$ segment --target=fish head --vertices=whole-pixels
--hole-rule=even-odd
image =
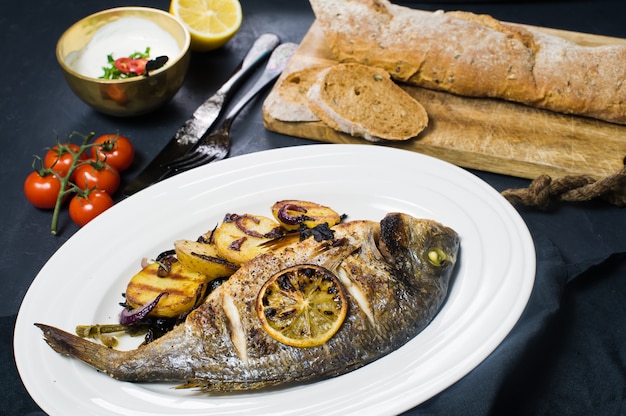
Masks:
[[[403,213],[388,213],[380,223],[380,233],[379,248],[388,263],[397,271],[396,276],[410,286],[424,288],[424,285],[436,284],[446,289],[457,259],[460,242],[458,234],[453,230],[433,220],[417,218]]]

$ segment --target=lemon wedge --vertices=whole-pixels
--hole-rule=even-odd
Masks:
[[[195,51],[208,51],[216,49],[224,45],[233,37],[240,27],[242,22],[242,10],[241,5],[238,0],[172,0],[170,4],[170,13],[179,18],[189,30],[191,38],[191,49]]]

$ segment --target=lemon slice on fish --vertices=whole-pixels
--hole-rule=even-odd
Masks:
[[[322,267],[314,265],[299,265],[282,270],[272,276],[261,289],[257,298],[257,314],[263,327],[271,337],[280,342],[295,347],[312,347],[321,345],[328,341],[340,328],[347,314],[348,304],[345,292],[337,277],[330,271]]]

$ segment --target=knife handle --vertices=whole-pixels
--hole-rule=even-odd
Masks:
[[[260,36],[254,43],[238,68],[234,72],[231,77],[220,89],[220,91],[227,93],[251,68],[255,66],[264,58],[277,47],[280,41],[279,37],[274,34],[268,33]]]
[[[273,51],[280,42],[279,38],[276,34],[267,33],[258,37],[242,61],[229,78],[217,91],[195,110],[191,117],[177,132],[174,139],[178,143],[181,155],[186,149],[197,142],[202,135],[208,131],[221,114],[224,108],[224,104],[231,93],[243,78],[249,74],[269,53]]]
[[[215,94],[211,97],[194,112],[194,116],[198,118],[203,117],[206,111],[205,106],[213,109],[217,106],[221,106],[234,88],[241,80],[245,76],[262,60],[274,50],[281,40],[277,35],[271,33],[267,33],[258,37],[240,64],[231,75],[229,79],[219,88]]]
[[[282,72],[291,59],[296,50],[298,45],[294,43],[284,43],[279,46],[273,51],[263,72],[256,82],[238,102],[233,107],[227,115],[225,119],[233,119],[246,104],[256,95],[270,83],[276,79]]]

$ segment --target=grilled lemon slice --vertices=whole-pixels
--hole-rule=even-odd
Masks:
[[[314,265],[298,265],[283,270],[272,276],[261,289],[257,298],[257,314],[261,322],[262,326],[271,337],[280,342],[295,347],[312,347],[321,345],[328,341],[340,328],[347,314],[348,304],[345,292],[337,277],[330,271],[322,267]]]

